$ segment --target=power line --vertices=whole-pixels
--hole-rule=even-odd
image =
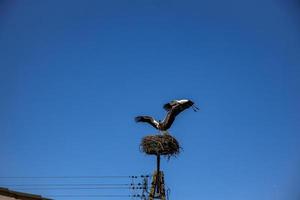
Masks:
[[[50,187],[34,188],[34,187],[32,188],[28,187],[30,188],[25,187],[27,188],[18,188],[18,187],[15,189],[22,190],[81,190],[88,189],[86,190],[93,189],[146,189],[143,187],[52,187],[48,188]]]
[[[84,175],[80,176],[0,176],[0,179],[63,179],[84,178],[143,178],[151,176],[147,174],[148,175],[120,175],[112,176],[114,175],[102,176],[93,175],[87,176]]]
[[[49,197],[55,198],[58,197],[68,197],[66,198],[73,197],[128,197],[126,198],[131,197],[145,197],[145,195],[50,195]]]
[[[131,195],[50,195],[50,197],[134,197]]]
[[[126,186],[141,185],[141,183],[135,184],[130,184],[120,183],[122,184],[114,183],[110,184],[98,183],[89,184],[79,183],[75,183],[73,184],[71,183],[57,184],[53,183],[55,184],[6,184],[1,186],[10,187],[15,187],[38,186]]]
[[[90,179],[107,178],[134,178],[143,177],[141,176],[10,176],[4,177],[3,175],[0,179]]]
[[[114,176],[105,176],[91,175],[87,176],[81,175],[75,176],[0,176],[0,180],[7,181],[11,181],[18,182],[14,184],[6,184],[2,186],[9,187],[15,187],[16,190],[45,190],[51,190],[55,193],[52,195],[46,195],[52,198],[71,198],[82,197],[86,198],[101,197],[105,198],[114,197],[124,197],[128,198],[137,197],[142,197],[137,194],[126,195],[118,194],[69,194],[54,194],[59,191],[64,193],[68,193],[69,190],[72,193],[76,190],[80,190],[85,191],[107,191],[109,190],[114,191],[127,189],[128,190],[136,190],[136,191],[145,189],[145,185],[137,180],[140,178],[144,178],[149,177],[149,175],[129,176],[120,176],[122,175]],[[109,179],[126,179],[131,180],[131,183],[111,183],[109,182],[114,182]],[[101,183],[97,183],[97,179],[108,179],[107,180],[109,183],[105,183],[105,180]],[[51,183],[42,183],[46,180]],[[23,181],[19,183],[19,181]],[[25,183],[28,182],[28,184]]]

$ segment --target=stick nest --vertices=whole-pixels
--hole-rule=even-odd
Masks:
[[[168,158],[179,155],[181,149],[178,142],[175,138],[170,135],[148,135],[150,136],[146,136],[142,139],[141,144],[140,146],[142,151],[149,155],[163,155],[168,157]]]

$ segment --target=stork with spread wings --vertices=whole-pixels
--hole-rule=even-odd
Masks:
[[[167,130],[170,128],[174,121],[177,115],[183,111],[191,107],[192,107],[194,111],[196,111],[200,109],[195,106],[193,101],[185,99],[182,100],[174,100],[164,105],[163,108],[167,111],[168,111],[166,116],[164,120],[162,121],[158,120],[160,121],[155,120],[153,117],[149,116],[139,116],[135,117],[135,121],[138,122],[144,122],[148,123],[152,126],[160,131],[164,134],[168,134]]]

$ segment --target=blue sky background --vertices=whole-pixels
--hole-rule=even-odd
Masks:
[[[184,150],[178,158],[162,163],[172,200],[192,199],[215,200],[298,200],[300,179],[300,124],[300,92],[300,1],[271,0],[249,1],[232,0],[192,1],[165,0],[97,1],[58,0],[44,1],[29,0],[25,1],[1,0],[0,5],[0,158],[0,176],[133,175],[151,173],[155,167],[155,159],[139,153],[139,144],[142,137],[156,132],[151,126],[133,123],[134,115],[149,114],[160,119],[166,115],[161,105],[173,99],[190,98],[202,109],[198,113],[188,110],[178,117],[170,131],[181,143]],[[50,196],[60,192],[27,190],[29,192]],[[0,179],[0,186],[14,182],[14,180]],[[114,193],[127,194],[127,190]]]

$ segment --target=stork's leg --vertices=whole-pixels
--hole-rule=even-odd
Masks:
[[[166,129],[165,131],[161,131],[161,134],[164,135],[169,135],[169,133]]]

